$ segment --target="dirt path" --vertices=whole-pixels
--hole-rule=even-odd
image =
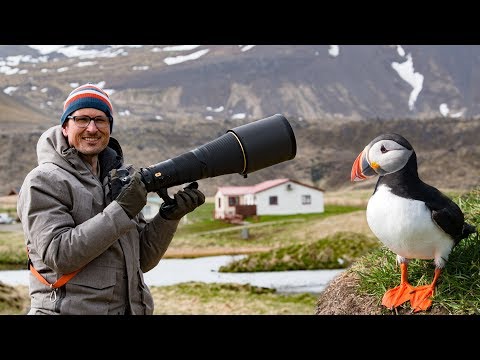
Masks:
[[[243,227],[247,227],[250,228],[266,226],[271,225],[276,223],[278,221],[268,221],[270,222],[266,222],[251,224],[253,223],[244,222],[244,224],[237,227],[219,229],[200,232],[197,233],[197,235],[208,234],[217,233],[221,233],[234,231],[236,232]],[[284,223],[293,222],[302,222],[306,220],[300,219],[291,219],[289,220],[285,220],[281,221]]]
[[[0,231],[22,231],[23,233],[23,229],[22,226],[20,222],[12,224],[0,224]]]

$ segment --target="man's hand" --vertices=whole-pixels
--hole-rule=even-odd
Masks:
[[[147,202],[147,192],[144,184],[143,184],[140,172],[136,171],[131,177],[129,182],[123,186],[118,196],[114,199],[124,210],[131,219],[137,215],[143,208]],[[111,178],[112,183],[118,183],[119,179],[117,178],[122,175],[114,169],[110,172]]]
[[[160,214],[164,219],[171,220],[178,220],[188,213],[193,211],[196,208],[201,205],[205,202],[205,195],[201,191],[197,189],[198,185],[195,181],[182,190],[179,190],[174,196],[174,203],[170,204],[162,203],[160,210]]]

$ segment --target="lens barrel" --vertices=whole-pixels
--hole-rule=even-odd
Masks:
[[[245,176],[250,173],[295,158],[297,149],[295,136],[291,126],[286,118],[281,113],[228,130],[223,136],[176,157],[141,169],[142,179],[148,192],[157,191],[162,188],[167,188],[201,179],[234,173],[238,173]]]

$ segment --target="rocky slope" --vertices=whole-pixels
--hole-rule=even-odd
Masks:
[[[25,45],[0,45],[0,89],[0,168],[0,195],[19,186],[27,173],[36,164],[35,143],[43,130],[58,123],[64,100],[73,87],[88,81],[100,84],[110,91],[116,114],[113,135],[121,141],[128,161],[139,167],[157,163],[184,153],[215,139],[230,129],[276,113],[285,115],[293,127],[297,142],[296,159],[249,174],[247,180],[236,174],[201,180],[200,185],[210,197],[220,185],[249,185],[277,177],[287,177],[328,190],[353,187],[349,180],[350,168],[356,156],[371,139],[383,132],[396,131],[408,138],[417,151],[421,174],[425,180],[444,188],[470,188],[478,184],[480,150],[476,135],[479,129],[479,103],[477,98],[479,46],[421,46],[357,45],[336,47],[332,45],[270,45],[254,46],[224,45],[179,47],[162,45],[134,46],[69,46],[43,53]],[[423,79],[421,88],[415,87],[406,74],[398,69],[410,67],[412,79]],[[367,184],[354,184],[358,187],[372,186]]]

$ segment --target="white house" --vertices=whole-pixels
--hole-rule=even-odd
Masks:
[[[160,206],[163,201],[156,193],[149,193],[147,197],[147,202],[143,209],[142,210],[144,217],[148,220],[152,219],[158,212],[160,208]]]
[[[230,186],[218,187],[215,197],[215,210],[214,215],[215,219],[231,219],[241,215],[283,215],[298,214],[319,213],[324,212],[324,190],[286,178],[266,181],[252,186]]]
[[[148,194],[147,198],[147,202],[145,206],[143,207],[142,212],[146,220],[150,220],[157,215],[160,209],[160,207],[163,202],[163,201],[158,194],[152,192]],[[182,219],[183,222],[186,223],[188,222],[186,214]],[[173,198],[173,195],[168,195],[172,198]]]

